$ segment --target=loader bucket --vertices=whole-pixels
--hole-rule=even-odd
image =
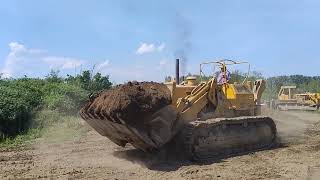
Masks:
[[[132,144],[135,147],[144,151],[151,151],[159,148],[168,142],[175,135],[176,131],[175,126],[177,118],[177,113],[175,109],[171,104],[171,99],[170,92],[165,85],[157,83],[150,83],[146,82],[140,83],[126,84],[104,92],[99,95],[94,99],[86,104],[80,111],[81,117],[94,129],[100,134],[107,137],[116,144],[123,147],[128,143]]]
[[[128,143],[132,144],[135,147],[144,151],[150,152],[154,149],[158,149],[169,141],[174,136],[176,132],[174,127],[177,116],[175,109],[170,104],[158,111],[152,115],[145,126],[146,127],[140,127],[132,125],[127,124],[125,120],[120,118],[119,116],[113,117],[108,117],[103,115],[103,113],[94,113],[88,112],[86,108],[82,109],[80,113],[81,117],[94,129],[101,135],[108,137],[112,141],[118,145],[124,147]]]

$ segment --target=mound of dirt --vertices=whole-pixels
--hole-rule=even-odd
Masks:
[[[171,104],[171,97],[170,90],[163,84],[158,83],[154,82],[133,82],[129,82],[125,84],[117,86],[109,90],[103,91],[94,98],[80,111],[86,111],[92,114],[98,115],[102,115],[110,120],[119,121],[119,119],[123,120],[127,124],[135,126],[139,126],[144,124],[148,121],[150,116],[155,112],[164,107]]]

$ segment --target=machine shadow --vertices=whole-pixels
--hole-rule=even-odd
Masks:
[[[113,155],[118,158],[127,160],[134,163],[142,165],[151,170],[168,172],[176,170],[183,166],[198,165],[207,165],[224,162],[229,158],[253,154],[257,152],[265,151],[269,151],[273,150],[288,147],[284,144],[278,143],[267,149],[240,153],[222,157],[221,158],[211,159],[204,161],[195,161],[189,160],[189,158],[180,153],[171,153],[165,150],[160,151],[152,153],[147,153],[137,149],[122,150],[114,151]]]
[[[168,172],[177,170],[178,169],[183,166],[195,165],[197,164],[199,165],[217,163],[222,162],[221,160],[217,160],[205,162],[196,162],[192,161],[185,157],[170,155],[162,153],[164,152],[146,153],[137,149],[132,149],[130,150],[116,151],[112,154],[116,157],[127,160],[131,162],[139,164],[151,170]]]

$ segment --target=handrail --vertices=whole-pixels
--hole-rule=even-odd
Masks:
[[[213,61],[206,61],[202,63],[200,63],[200,79],[202,82],[202,74],[204,75],[203,71],[202,69],[203,65],[214,64],[219,64],[221,66],[231,65],[248,64],[248,71],[245,78],[242,83],[243,85],[246,82],[249,76],[250,72],[250,63],[246,61],[236,61],[228,59],[221,59],[223,60]]]

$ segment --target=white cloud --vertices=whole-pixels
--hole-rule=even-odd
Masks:
[[[11,50],[10,54],[13,55],[23,52],[27,51],[26,47],[24,45],[20,44],[17,42],[13,42],[9,43],[10,50]]]
[[[48,73],[50,69],[54,68],[62,70],[61,73],[66,74],[74,73],[75,67],[78,72],[81,65],[85,68],[92,67],[92,64],[87,60],[72,57],[58,56],[41,49],[32,49],[21,43],[16,42],[8,43],[9,51],[2,68],[0,70],[0,74],[3,73],[3,77],[9,78],[10,77],[20,77],[24,75],[35,77],[44,77]],[[131,80],[146,81],[163,81],[164,76],[172,74],[173,68],[172,62],[167,57],[162,59],[141,61],[140,59],[136,61],[131,61],[124,65],[109,60],[105,60],[96,65],[95,72],[100,72],[104,75],[110,75],[112,81],[116,81],[117,83]],[[165,48],[165,44],[161,44],[156,46],[153,44],[154,52],[160,52]],[[157,67],[155,68],[149,68],[151,67]]]
[[[1,77],[6,78],[8,78],[12,76],[13,72],[12,68],[8,67],[7,65],[7,63],[3,69],[2,69],[1,73]]]
[[[157,50],[160,52],[165,48],[165,45],[166,44],[162,43],[158,46]]]
[[[19,56],[27,51],[27,48],[23,45],[16,42],[12,42],[8,44],[8,45],[10,49],[10,53],[8,55],[5,60],[4,67],[1,71],[2,75],[2,77],[7,78],[11,77],[13,74],[14,70],[14,66],[20,62],[24,59]]]
[[[97,65],[97,70],[98,72],[108,67],[109,67],[110,63],[110,61],[109,60],[105,60],[105,61]]]
[[[64,70],[71,69],[78,67],[86,63],[86,61],[79,59],[60,56],[52,56],[47,54],[45,50],[39,49],[32,49],[27,47],[23,44],[18,42],[12,42],[8,44],[10,51],[6,58],[4,63],[4,67],[0,71],[0,72],[4,78],[8,78],[12,77],[16,75],[27,75],[32,76],[30,75],[39,74],[43,70],[48,70],[48,64],[50,68],[55,68]]]
[[[142,43],[138,49],[136,50],[136,54],[140,55],[148,53],[159,52],[163,51],[164,47],[165,49],[165,45],[166,44],[162,43],[158,46],[156,46],[156,45],[152,43],[150,44],[146,43]]]
[[[160,66],[164,66],[168,64],[168,61],[165,59],[161,60],[160,60],[159,64]]]
[[[156,49],[154,44],[152,44],[142,43],[140,47],[137,49],[136,54],[144,54],[154,52]]]
[[[49,56],[47,57],[43,57],[42,61],[50,65],[50,68],[65,69],[73,69],[78,67],[85,63],[85,60],[75,59],[76,58],[61,57],[53,56]]]

